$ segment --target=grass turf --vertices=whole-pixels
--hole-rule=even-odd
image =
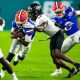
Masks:
[[[55,70],[55,66],[52,62],[51,55],[50,57],[49,44],[49,40],[47,41],[38,41],[41,39],[47,39],[47,36],[41,33],[37,33],[32,45],[31,49],[29,53],[26,57],[24,61],[20,61],[18,65],[17,66],[13,66],[13,62],[12,60],[11,65],[13,69],[16,73],[17,77],[18,75],[19,80],[79,80],[80,78],[80,73],[79,73],[71,78],[69,79],[63,78],[66,76],[67,76],[68,73],[69,72],[64,69],[62,69],[63,73],[62,75],[54,76],[56,77],[51,77],[50,74]],[[4,56],[7,56],[12,40],[10,38],[10,32],[8,31],[3,31],[5,32],[0,32],[0,46],[4,54]],[[70,50],[66,55],[67,55],[71,58],[78,62],[80,62],[80,49],[79,51],[80,47],[80,44],[78,44]],[[1,80],[11,80],[11,79],[10,75],[6,72],[5,77],[2,79],[0,79]],[[72,65],[70,64],[68,65],[72,67]],[[0,65],[0,69],[2,66],[3,65]]]

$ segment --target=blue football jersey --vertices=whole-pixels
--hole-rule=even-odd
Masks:
[[[33,29],[35,25],[35,22],[31,21],[33,20],[28,20],[28,21],[25,26],[26,27],[21,26],[23,27],[16,25],[18,24],[14,21],[12,22],[12,26],[14,29],[17,28],[21,29],[25,34],[26,36],[26,34],[30,36],[32,36],[32,38],[31,38],[32,40],[35,35],[35,31]],[[31,28],[31,26],[32,26],[32,27]]]
[[[67,7],[65,11],[65,16],[61,18],[56,16],[54,17],[53,17],[52,21],[55,21],[56,25],[57,23],[61,29],[65,29],[66,28],[67,29],[66,34],[68,36],[73,34],[79,30],[77,23],[76,16],[76,11],[71,7]]]

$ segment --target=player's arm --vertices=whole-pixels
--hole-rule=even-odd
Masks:
[[[71,7],[68,7],[67,17],[70,19],[74,16],[78,15],[77,14],[75,9]]]
[[[12,25],[11,32],[11,36],[12,40],[14,37],[13,36],[14,32],[18,29],[18,27],[15,21],[12,21]]]
[[[61,25],[59,24],[55,17],[54,16],[51,20],[55,26],[59,27],[59,29]]]
[[[54,24],[58,27],[60,28],[61,25],[57,23],[55,19],[53,18],[52,20],[53,24]],[[66,31],[66,29],[61,29],[61,30],[64,34]]]
[[[18,39],[20,43],[21,43],[25,46],[29,46],[28,45],[31,41],[31,39],[32,35],[29,35],[25,34],[25,36],[19,39]]]
[[[61,30],[64,32],[71,30],[72,26],[74,23],[72,22],[66,22],[65,24],[65,28]]]
[[[44,21],[46,22],[43,22],[40,24],[36,26],[35,26],[34,30],[40,32],[44,32],[44,30],[48,24],[48,21]]]
[[[56,22],[57,21],[52,20],[52,21],[56,26],[60,28],[62,26]],[[64,33],[67,31],[67,28],[65,28],[60,30]]]
[[[19,42],[23,44],[24,46],[28,46],[29,42],[26,42],[25,39],[19,39]]]
[[[35,31],[39,32],[43,32],[43,30],[44,29],[35,27],[34,30]]]

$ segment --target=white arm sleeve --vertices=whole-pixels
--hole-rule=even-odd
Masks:
[[[44,14],[42,15],[41,15],[37,18],[36,22],[36,26],[34,27],[41,27],[43,26],[38,26],[45,22],[47,22],[47,20]]]
[[[80,15],[80,10],[75,12],[78,14],[76,15]]]
[[[31,42],[32,41],[31,38],[32,36],[25,35],[25,41],[27,42]]]

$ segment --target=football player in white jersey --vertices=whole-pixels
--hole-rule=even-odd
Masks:
[[[28,19],[28,15],[26,11],[27,10],[22,10],[24,9],[20,10],[16,13],[15,17],[15,21],[13,21],[13,26],[11,27],[13,27],[11,31],[11,36],[13,40],[12,44],[10,48],[9,53],[6,59],[10,62],[11,62],[11,61],[15,55],[15,50],[17,45],[21,46],[20,47],[19,49],[22,55],[20,57],[22,58],[27,52],[27,47],[29,47],[29,45],[31,42],[34,35],[34,26],[29,22],[32,22]],[[21,38],[17,36],[18,37],[14,36],[13,35],[15,29],[16,31],[16,29],[20,30],[24,33],[24,37],[21,37]],[[2,75],[1,76],[5,74],[5,70],[6,70],[4,66],[3,65],[1,72]]]
[[[43,13],[40,5],[36,3],[32,3],[28,8],[29,17],[33,20],[35,21],[36,19],[36,24],[34,25],[36,25],[34,29],[34,30],[39,32],[43,32],[49,36],[50,38],[50,48],[52,59],[53,59],[53,63],[60,66],[61,67],[65,68],[66,69],[70,72],[68,76],[66,77],[69,78],[73,76],[73,75],[77,74],[79,68],[77,67],[80,66],[80,64],[73,61],[67,57],[63,54],[61,54],[61,48],[64,40],[64,36],[62,32],[59,28],[55,26],[53,22],[44,14]],[[71,68],[63,62],[64,61],[68,62],[72,64],[76,67],[77,71],[73,68]]]
[[[12,80],[18,80],[18,77],[17,79],[16,75],[13,71],[9,63],[4,57],[2,52],[0,48],[0,63],[4,66],[5,66],[6,69],[11,76],[12,78]],[[5,25],[5,20],[0,17],[0,31],[3,31],[3,29]],[[0,76],[2,79],[4,75],[3,75],[1,76]],[[1,75],[1,74],[0,73],[0,75]]]

